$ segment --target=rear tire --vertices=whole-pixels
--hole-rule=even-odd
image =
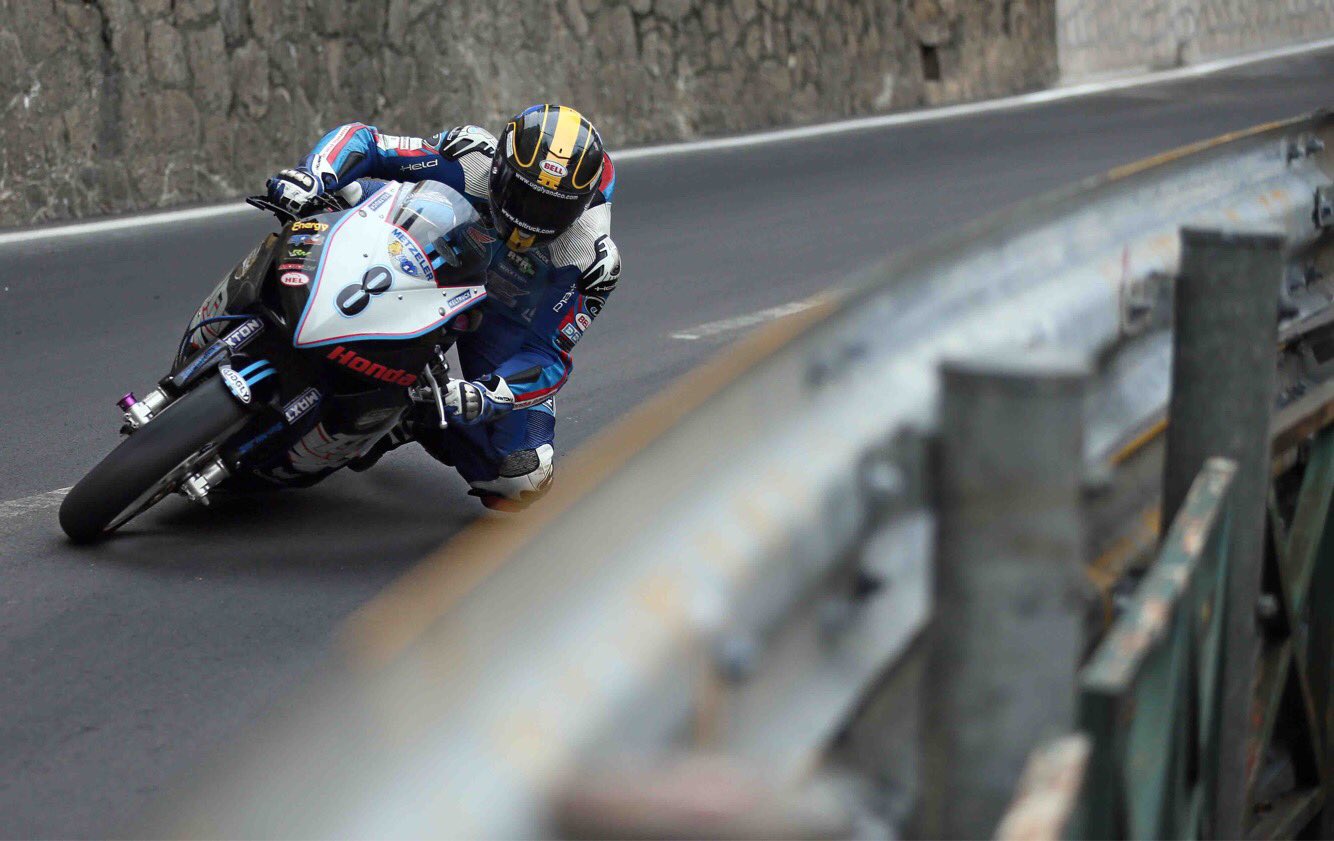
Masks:
[[[112,524],[181,465],[211,445],[218,444],[242,426],[249,416],[216,375],[202,382],[121,443],[73,487],[62,503],[59,514],[61,527],[73,542],[93,543],[110,533]]]

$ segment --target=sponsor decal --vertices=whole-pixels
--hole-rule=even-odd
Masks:
[[[265,443],[284,428],[281,423],[275,423],[252,440],[246,442],[236,449],[236,455],[243,456]]]
[[[329,225],[325,223],[313,220],[302,220],[294,223],[291,227],[292,231],[307,231],[322,232],[328,229]]]
[[[471,299],[473,295],[473,292],[470,288],[451,298],[446,303],[446,308],[452,309]]]
[[[321,399],[319,391],[314,388],[307,388],[284,406],[283,411],[284,419],[288,425],[293,425],[319,403]]]
[[[250,269],[258,255],[259,248],[258,246],[248,254],[241,262],[238,266],[235,273],[237,276],[244,275]]]
[[[403,252],[403,245],[397,241],[391,241],[387,247],[389,254],[394,257],[399,257]]]
[[[413,277],[419,276],[419,269],[406,257],[400,257],[398,261],[398,267],[403,273]]]
[[[556,161],[550,160],[544,160],[540,165],[542,170],[558,179],[564,178],[568,173],[567,168],[562,164]]]
[[[491,298],[498,300],[507,307],[515,307],[521,297],[525,297],[527,293],[526,289],[513,283],[507,278],[493,274],[488,276],[487,285],[487,290]]]
[[[536,274],[536,269],[532,262],[525,255],[512,251],[507,251],[507,259],[512,263],[525,275],[532,278]]]
[[[478,226],[474,225],[467,230],[467,236],[472,240],[480,245],[487,245],[497,242],[496,238]]]
[[[568,324],[561,328],[561,332],[568,341],[571,347],[580,340],[582,335],[576,327],[572,324]]]
[[[300,272],[287,272],[280,276],[280,282],[285,285],[295,287],[303,286],[309,284],[309,276]]]
[[[288,249],[288,256],[294,258],[305,258],[309,256],[311,249],[307,247],[294,247]]]
[[[381,425],[386,421],[399,415],[403,409],[396,407],[371,410],[358,417],[354,422],[354,427],[358,430],[367,430]]]
[[[244,322],[224,338],[222,342],[234,351],[243,347],[263,330],[263,323],[256,319],[251,319]]]
[[[575,288],[571,287],[557,303],[552,308],[552,312],[559,312],[568,302],[575,293]]]
[[[581,331],[587,330],[591,325],[592,319],[587,313],[576,313],[574,320],[575,326]]]
[[[433,273],[425,256],[412,238],[404,231],[395,227],[391,232],[394,239],[401,247],[406,256],[394,255],[400,257],[400,266],[402,267],[403,261],[410,257],[417,270],[413,272],[406,267],[402,268],[405,273],[415,277],[419,276],[432,277]]]
[[[382,192],[367,205],[367,210],[375,210],[381,207],[392,198],[392,192],[386,191]]]
[[[342,345],[338,345],[330,351],[326,358],[359,374],[388,383],[405,386],[409,386],[416,382],[417,376],[400,369],[391,369],[379,363],[374,363]]]
[[[238,400],[247,405],[251,402],[252,396],[250,388],[245,379],[227,364],[220,365],[218,369],[227,387]]]
[[[402,167],[403,171],[415,171],[422,170],[434,167],[438,165],[439,161],[438,159],[433,158],[431,159],[422,161]]]
[[[286,262],[278,264],[278,271],[291,271],[304,269],[305,265],[305,262]]]
[[[293,245],[317,245],[323,243],[323,236],[318,234],[297,234],[289,237],[289,243]]]
[[[381,134],[378,137],[378,144],[382,149],[391,150],[413,151],[421,148],[423,144],[423,140],[417,137],[385,135]]]

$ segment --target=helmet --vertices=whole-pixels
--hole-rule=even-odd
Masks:
[[[500,136],[498,149],[493,158],[489,183],[490,210],[496,229],[509,248],[520,251],[550,242],[572,225],[588,206],[595,193],[604,164],[604,152],[601,138],[592,124],[577,111],[567,106],[541,104],[528,108],[510,121]]]

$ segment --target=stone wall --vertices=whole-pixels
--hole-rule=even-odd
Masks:
[[[1062,78],[1071,80],[1120,71],[1170,68],[1224,56],[1321,38],[1334,34],[1334,0],[1058,0],[1058,45]]]
[[[611,148],[815,121],[1001,94],[1042,86],[1056,77],[1054,0],[387,0],[0,0],[0,226],[220,199],[258,190],[266,173],[291,162],[328,127],[357,118],[396,133],[430,133],[463,121],[492,127],[532,101],[558,101],[576,105],[595,121]]]

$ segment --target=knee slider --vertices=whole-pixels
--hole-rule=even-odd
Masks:
[[[534,501],[546,492],[554,478],[554,448],[549,444],[544,444],[537,448],[516,451],[507,455],[498,466],[498,478],[491,480],[470,483],[474,492],[489,507],[507,510],[513,507],[491,502],[507,501],[524,505]]]

